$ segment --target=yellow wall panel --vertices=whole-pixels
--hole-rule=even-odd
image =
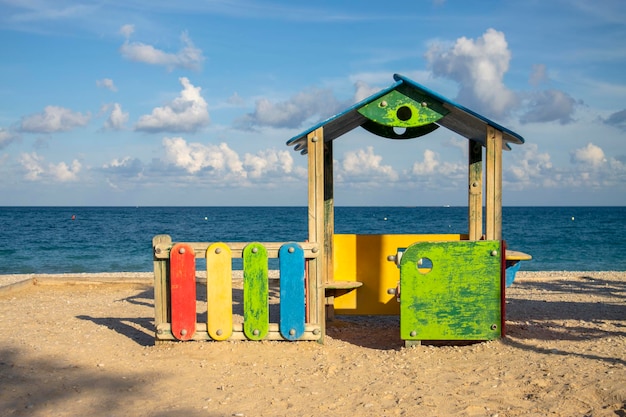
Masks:
[[[355,281],[362,282],[363,286],[346,294],[336,297],[334,302],[336,314],[379,315],[399,315],[399,304],[396,300],[394,295],[387,292],[391,288],[396,288],[400,275],[396,264],[387,260],[388,255],[396,255],[398,248],[406,248],[415,242],[434,241],[455,241],[467,239],[467,235],[455,234],[425,234],[421,235],[409,234],[372,235],[334,234],[334,280],[339,281]]]

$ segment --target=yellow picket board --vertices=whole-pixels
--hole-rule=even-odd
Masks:
[[[214,243],[207,248],[206,255],[207,281],[207,326],[210,337],[215,340],[226,340],[232,335],[233,327],[232,300],[232,256],[231,249],[224,243]]]

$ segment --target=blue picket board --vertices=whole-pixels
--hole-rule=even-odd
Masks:
[[[280,289],[280,321],[279,326],[281,335],[288,340],[297,340],[303,335],[305,328],[305,261],[303,249],[296,243],[289,243],[281,246],[279,253]]]

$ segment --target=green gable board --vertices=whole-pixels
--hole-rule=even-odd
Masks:
[[[521,144],[525,141],[520,135],[479,114],[436,93],[402,75],[394,74],[395,83],[352,106],[344,111],[325,120],[287,141],[287,145],[302,153],[307,153],[307,135],[321,127],[324,127],[324,141],[331,141],[360,126],[375,134],[392,139],[407,139],[417,137],[432,132],[438,126],[442,126],[468,139],[474,140],[484,145],[488,126],[493,127],[502,132],[503,149],[510,149],[509,143]],[[411,117],[406,118],[402,114],[387,112],[381,105],[381,101],[396,102],[399,96],[404,96],[410,104],[405,106],[411,110]],[[402,134],[389,132],[395,127],[408,129]]]

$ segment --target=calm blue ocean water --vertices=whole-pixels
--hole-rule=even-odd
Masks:
[[[176,241],[302,241],[307,236],[307,207],[0,207],[0,274],[36,273],[109,272],[139,272],[152,270],[151,241],[155,234],[169,234]],[[504,207],[503,212],[503,234],[510,248],[530,253],[535,259],[522,265],[522,270],[568,270],[572,271],[611,270],[626,271],[626,207]],[[467,208],[461,207],[336,207],[336,233],[467,233]]]

